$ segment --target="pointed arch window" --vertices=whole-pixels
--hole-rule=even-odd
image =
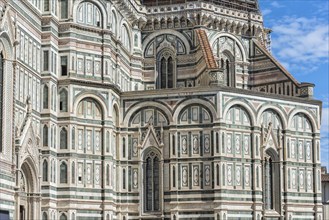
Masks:
[[[48,99],[49,93],[49,89],[47,85],[44,85],[43,92],[43,107],[44,109],[48,109],[48,101],[49,103]]]
[[[75,185],[75,162],[72,162],[71,175],[72,181],[71,179],[73,185],[74,183]]]
[[[60,166],[60,183],[67,183],[67,166],[65,162],[62,162]]]
[[[67,220],[67,217],[63,212],[60,217],[60,220]]]
[[[43,130],[43,145],[44,147],[48,146],[48,126],[46,125],[44,125]]]
[[[68,137],[66,128],[62,128],[61,132],[60,133],[60,149],[67,149],[67,137]]]
[[[42,219],[43,220],[48,220],[48,216],[46,212],[43,212]]]
[[[48,181],[48,162],[45,160],[44,159],[43,166],[43,181],[46,181],[44,182]]]
[[[174,88],[175,84],[175,61],[171,52],[166,51],[161,54],[160,55],[158,61],[158,73],[156,82],[157,86],[157,88],[161,89],[170,88]]]
[[[277,213],[280,209],[280,194],[281,196],[280,189],[280,163],[278,163],[279,159],[279,157],[277,153],[272,149],[268,149],[266,152],[266,157],[264,158],[264,162],[263,169],[265,174],[263,177],[263,186],[265,190],[264,195],[264,197],[265,211],[270,210],[277,211]]]
[[[64,88],[62,91],[61,89],[60,96],[60,111],[63,112],[67,112],[68,109],[67,108],[68,100],[67,102],[68,97],[67,92]]]
[[[160,209],[160,189],[159,191],[160,178],[159,173],[160,175],[160,164],[158,155],[152,151],[146,155],[144,162],[144,202],[144,208],[145,212],[152,212],[159,211]]]

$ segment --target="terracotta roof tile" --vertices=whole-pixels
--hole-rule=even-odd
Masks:
[[[321,174],[321,181],[324,182],[329,182],[329,174]]]
[[[213,55],[212,50],[209,43],[208,38],[205,31],[203,30],[199,29],[197,30],[196,30],[199,42],[200,42],[201,49],[202,49],[205,60],[206,60],[207,68],[211,69],[215,69],[218,68],[218,67]]]

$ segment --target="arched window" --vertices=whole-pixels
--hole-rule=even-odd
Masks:
[[[67,112],[68,108],[67,109],[68,102],[67,98],[68,99],[67,91],[64,89],[62,89],[60,93],[60,111],[63,112]]]
[[[175,69],[175,62],[171,53],[172,52],[165,51],[164,52],[160,54],[158,61],[158,73],[156,83],[157,84],[157,88],[163,89],[168,88],[173,88],[175,85],[174,75]]]
[[[127,170],[123,169],[122,174],[122,188],[125,189],[126,189],[126,171]]]
[[[68,137],[66,128],[62,128],[60,134],[60,149],[67,149],[67,137]]]
[[[60,15],[61,19],[69,18],[68,17],[68,1],[66,0],[60,0]]]
[[[62,162],[60,166],[60,183],[67,183],[67,166],[65,162]]]
[[[47,85],[44,85],[43,92],[43,107],[44,109],[48,109],[48,105],[49,99],[48,101],[49,93],[49,89]]]
[[[77,12],[77,22],[82,24],[87,25],[99,27],[102,27],[102,18],[101,13],[98,7],[95,5],[89,2],[82,2],[78,7]]]
[[[226,85],[229,86],[230,86],[230,73],[231,75],[230,70],[230,64],[229,60],[226,60],[225,71],[226,81]]]
[[[219,186],[220,184],[220,175],[219,166],[217,163],[216,168],[216,185]]]
[[[225,177],[225,164],[223,164],[222,167],[222,182],[223,186],[225,186],[225,182],[226,178]]]
[[[63,212],[60,217],[60,220],[67,220],[67,217]]]
[[[110,167],[111,166],[107,165],[106,170],[106,185],[109,185],[110,183]]]
[[[45,160],[44,159],[43,166],[43,181],[46,181],[44,182],[48,181],[48,162]]]
[[[124,159],[126,156],[126,140],[123,136],[122,143],[122,155]]]
[[[117,20],[116,15],[113,11],[112,13],[112,31],[115,37],[116,35],[117,37]]]
[[[72,146],[71,145],[72,149],[75,149],[75,127],[73,127],[72,130],[72,144],[71,142]]]
[[[75,213],[72,213],[71,216],[71,220],[75,220]]]
[[[73,185],[74,183],[75,185],[75,162],[72,162],[71,175],[72,181],[71,179]]]
[[[42,220],[48,220],[48,216],[46,212],[43,212],[42,216]]]
[[[265,188],[264,198],[265,210],[270,210],[279,211],[280,207],[280,194],[281,196],[280,189],[280,164],[278,163],[279,159],[279,157],[277,153],[271,148],[266,151],[266,156],[264,159],[263,169],[264,171],[264,180],[263,180]]]
[[[122,30],[122,40],[121,38],[124,47],[129,51],[131,50],[130,36],[129,33],[128,29],[126,25],[123,25]]]
[[[176,187],[176,171],[175,166],[173,166],[172,177],[172,183],[173,187]]]
[[[160,199],[159,201],[160,193],[159,187],[160,179],[160,175],[159,177],[160,169],[160,165],[158,156],[155,152],[151,151],[146,156],[144,162],[144,202],[144,209],[146,212],[159,211],[160,209]]]
[[[44,147],[48,146],[48,126],[46,125],[44,125],[43,130],[43,145]]]

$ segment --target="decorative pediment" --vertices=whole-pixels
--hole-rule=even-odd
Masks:
[[[16,24],[15,20],[11,15],[10,10],[10,6],[7,4],[5,4],[0,14],[0,34],[7,33],[7,34],[9,37],[10,42],[14,47],[14,44],[17,44],[18,42],[16,39],[15,28],[16,30]]]
[[[156,146],[154,147],[162,148],[164,144],[163,143],[163,130],[162,125],[160,131],[156,131],[153,125],[153,123],[149,123],[148,126],[147,130],[145,132],[141,132],[141,129],[139,129],[139,143],[140,143],[139,147],[143,149],[144,148],[151,146]]]
[[[262,146],[264,149],[265,150],[269,148],[272,148],[276,150],[277,151],[281,149],[281,143],[280,138],[275,135],[273,128],[272,123],[269,123],[268,127],[269,128],[265,129],[262,125]],[[280,134],[280,129],[278,133]],[[265,131],[266,129],[267,131]]]

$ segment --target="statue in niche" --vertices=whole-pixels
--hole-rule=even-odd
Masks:
[[[25,180],[23,175],[21,172],[20,184],[19,182],[20,186],[20,190],[24,192],[26,191],[25,182]]]

